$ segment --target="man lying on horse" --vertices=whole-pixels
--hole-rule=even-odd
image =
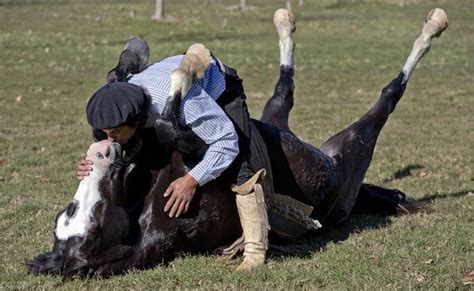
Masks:
[[[257,181],[261,172],[254,173],[250,167],[267,170],[272,190],[265,195],[270,223],[277,234],[281,219],[271,211],[278,209],[277,193],[281,193],[284,216],[295,223],[293,227],[283,226],[284,234],[296,237],[308,230],[320,227],[319,220],[325,228],[344,221],[357,205],[388,214],[417,208],[402,193],[363,183],[379,134],[402,96],[415,66],[430,48],[432,39],[439,36],[447,26],[447,14],[441,9],[433,9],[426,18],[422,31],[399,75],[386,86],[374,105],[356,121],[330,138],[317,148],[299,139],[288,126],[288,117],[293,104],[294,75],[293,58],[294,45],[290,35],[294,30],[294,19],[289,11],[282,9],[275,13],[274,21],[280,38],[280,76],[273,95],[265,105],[261,119],[249,121],[240,79],[201,45],[191,46],[185,55],[168,58],[142,71],[147,53],[140,53],[133,58],[136,43],[130,43],[120,58],[119,65],[109,73],[108,80],[115,81],[99,89],[90,99],[87,108],[88,120],[99,143],[94,143],[78,164],[77,175],[82,180],[72,202],[56,217],[53,251],[40,254],[28,263],[30,273],[63,274],[67,277],[77,274],[117,274],[133,268],[146,269],[167,261],[180,252],[210,252],[235,240],[240,234],[235,203],[230,196],[230,184],[236,184],[237,206],[245,238],[245,258],[238,270],[248,270],[263,264],[267,245],[268,224],[261,187]],[[142,178],[133,171],[138,167],[161,170],[155,179]],[[120,194],[131,184],[140,208],[136,208]],[[128,183],[134,177],[154,185],[147,188],[136,182]],[[267,157],[268,163],[255,162],[259,155]],[[256,147],[255,142],[260,139],[264,142],[261,147]],[[227,253],[235,254],[232,244]],[[136,74],[127,80],[128,73]],[[254,135],[250,140],[250,127]]]
[[[107,139],[121,144],[126,154],[125,159],[139,163],[136,159],[140,157],[152,168],[159,169],[162,156],[153,161],[153,157],[143,153],[143,147],[153,150],[153,145],[140,145],[145,141],[149,143],[157,142],[154,155],[165,154],[159,143],[160,137],[155,138],[146,135],[154,135],[154,131],[145,130],[154,127],[155,123],[162,113],[168,98],[179,88],[182,100],[178,118],[181,124],[188,127],[207,144],[208,148],[203,157],[186,175],[172,182],[163,195],[169,198],[164,210],[171,217],[177,217],[187,211],[197,188],[218,177],[226,170],[225,175],[233,186],[245,239],[244,260],[237,270],[249,270],[264,263],[267,241],[268,222],[265,209],[257,200],[263,200],[263,193],[253,190],[261,171],[256,174],[250,166],[249,158],[250,136],[250,119],[241,81],[234,70],[226,66],[215,57],[202,45],[192,45],[185,55],[173,56],[151,65],[143,71],[127,79],[105,85],[92,95],[87,105],[87,119],[92,128],[96,140]],[[88,175],[92,167],[92,161],[81,158],[76,172],[79,180]]]

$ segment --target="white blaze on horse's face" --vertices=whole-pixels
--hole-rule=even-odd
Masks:
[[[107,140],[102,140],[102,141],[94,143],[90,146],[87,152],[87,159],[93,160],[93,166],[95,171],[99,171],[103,175],[115,159],[115,152],[110,150],[111,142]]]
[[[115,159],[116,154],[114,150],[111,150],[112,142],[105,140],[92,144],[87,152],[87,158],[93,161],[93,171],[81,181],[72,202],[62,214],[58,217],[56,227],[54,231],[58,240],[67,240],[69,237],[76,236],[82,237],[86,234],[91,223],[93,206],[102,199],[99,190],[99,182]]]

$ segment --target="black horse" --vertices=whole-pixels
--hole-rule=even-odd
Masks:
[[[188,129],[179,126],[175,117],[180,99],[175,96],[169,100],[162,119],[158,120],[156,129],[163,145],[170,148],[169,162],[152,176],[146,169],[137,169],[136,164],[126,165],[116,162],[121,160],[119,145],[115,144],[99,147],[93,145],[89,151],[94,160],[94,165],[102,163],[102,169],[94,169],[92,177],[82,181],[73,202],[57,216],[56,221],[54,246],[52,251],[39,255],[27,263],[30,273],[62,274],[67,277],[75,275],[108,275],[121,273],[132,268],[145,269],[167,262],[181,251],[195,253],[210,252],[223,245],[231,243],[242,234],[234,198],[227,182],[217,179],[199,188],[187,213],[178,218],[171,218],[163,211],[167,198],[162,196],[170,182],[186,174],[186,161],[196,159],[203,151],[204,144]],[[400,192],[387,190],[362,183],[370,163],[378,135],[403,94],[409,77],[419,59],[429,48],[433,37],[438,36],[447,27],[447,19],[444,11],[435,8],[428,16],[421,36],[417,41],[401,73],[385,87],[375,105],[356,122],[327,140],[319,149],[300,140],[288,127],[288,117],[293,104],[294,81],[292,33],[294,29],[294,20],[287,10],[278,10],[274,19],[280,38],[281,61],[280,76],[273,95],[266,104],[260,121],[253,120],[253,167],[266,168],[269,173],[267,183],[274,192],[289,196],[313,207],[311,217],[318,220],[326,227],[342,222],[351,212],[355,203],[387,213],[403,212],[417,206],[407,201]],[[143,195],[136,195],[132,198],[126,193],[135,191],[141,185]],[[176,139],[181,139],[180,145],[175,143]],[[162,139],[168,135],[170,140]]]

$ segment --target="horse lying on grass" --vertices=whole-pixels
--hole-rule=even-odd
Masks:
[[[204,253],[213,251],[221,246],[230,244],[240,236],[241,230],[234,198],[228,184],[219,178],[198,189],[188,212],[179,218],[171,218],[163,211],[167,198],[162,196],[170,182],[186,173],[186,166],[183,160],[195,158],[203,151],[204,143],[186,129],[179,126],[176,117],[182,89],[178,85],[175,94],[171,94],[161,119],[157,121],[156,130],[163,143],[173,148],[167,164],[153,178],[136,171],[135,164],[124,166],[121,162],[121,145],[104,141],[91,145],[87,156],[94,161],[94,172],[81,182],[73,201],[56,218],[54,250],[39,255],[27,263],[29,272],[36,274],[61,274],[67,277],[78,275],[109,275],[123,273],[131,268],[146,269],[171,260],[178,252]],[[378,136],[389,116],[402,96],[410,76],[419,60],[430,49],[432,37],[438,37],[447,26],[447,16],[442,9],[433,9],[427,17],[422,32],[405,64],[401,73],[385,87],[375,105],[356,122],[327,140],[319,149],[302,141],[294,135],[288,126],[289,113],[293,105],[294,75],[294,44],[291,36],[295,28],[293,16],[287,10],[281,9],[275,13],[274,22],[280,38],[280,77],[276,85],[274,94],[265,105],[260,121],[253,120],[254,140],[264,142],[263,147],[253,151],[256,159],[252,160],[254,168],[267,168],[267,181],[274,192],[289,196],[314,208],[310,218],[319,220],[325,228],[345,220],[351,212],[356,202],[363,208],[374,208],[384,213],[409,212],[418,206],[405,200],[401,193],[361,183],[369,166]],[[175,145],[171,136],[166,141],[166,132],[183,139],[192,146],[184,150]],[[150,188],[143,186],[143,195],[136,194],[138,185],[150,185]],[[133,192],[134,198],[129,200],[129,192]]]

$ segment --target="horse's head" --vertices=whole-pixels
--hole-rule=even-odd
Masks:
[[[103,176],[115,160],[121,158],[120,148],[120,144],[113,143],[107,140],[103,140],[98,142],[91,144],[87,152],[87,159],[93,160],[93,164],[94,170],[98,173],[95,175],[99,175]]]
[[[127,256],[132,248],[122,245],[127,240],[129,232],[129,219],[123,204],[124,179],[132,166],[128,166],[121,163],[121,148],[119,144],[106,141],[101,141],[91,145],[87,153],[87,158],[93,161],[93,171],[80,183],[73,200],[64,210],[57,215],[54,233],[55,241],[53,251],[41,254],[27,263],[30,273],[63,274],[67,276],[78,275],[85,275],[96,272],[106,264],[107,254],[111,256]]]

